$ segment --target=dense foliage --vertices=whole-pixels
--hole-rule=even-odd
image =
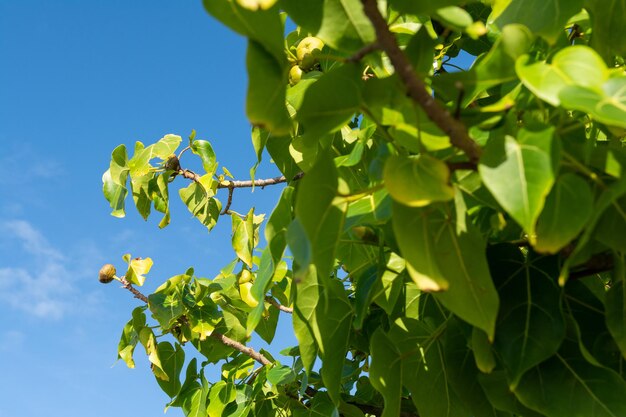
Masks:
[[[160,388],[189,416],[279,416],[572,417],[626,416],[626,290],[624,282],[626,243],[626,76],[623,57],[626,50],[626,2],[619,0],[362,0],[205,0],[205,8],[217,20],[248,39],[247,62],[249,81],[246,112],[252,125],[252,143],[259,159],[248,180],[235,180],[219,166],[209,141],[167,135],[149,147],[137,141],[129,159],[125,145],[116,148],[102,182],[114,216],[123,217],[128,193],[144,219],[154,210],[163,214],[160,227],[168,226],[170,195],[175,189],[188,209],[208,231],[230,215],[234,259],[213,279],[196,277],[192,269],[171,278],[147,297],[137,291],[153,260],[127,257],[128,271],[118,278],[112,265],[104,266],[100,278],[104,283],[116,279],[146,304],[134,310],[119,342],[119,357],[132,368],[135,345],[143,345]],[[279,314],[290,314],[299,345],[282,351],[294,360],[284,364],[245,345],[253,332],[271,344]],[[230,209],[237,187],[285,187],[269,218],[254,212],[238,213]],[[265,151],[283,176],[265,180],[253,178]],[[477,57],[469,70],[454,67],[460,53]],[[221,365],[221,380],[207,381],[203,369]],[[203,172],[188,170],[190,158],[199,158]]]

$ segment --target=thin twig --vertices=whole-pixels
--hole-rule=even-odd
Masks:
[[[229,192],[227,202],[227,203],[220,215],[223,215],[230,214],[230,207],[232,203],[233,194],[234,190],[234,187],[230,186],[229,188],[228,186]]]
[[[381,47],[387,54],[399,77],[406,87],[409,97],[422,107],[427,116],[443,131],[449,136],[452,145],[462,150],[468,157],[471,162],[477,162],[481,154],[481,149],[475,141],[470,137],[464,124],[450,115],[448,111],[434,99],[432,95],[427,91],[425,83],[417,76],[413,67],[407,57],[399,47],[394,36],[390,31],[385,20],[381,14],[376,0],[362,0],[364,12],[372,23],[376,32]]]
[[[185,152],[191,148],[192,147],[188,146],[183,149],[182,149],[178,155],[178,159],[180,160],[182,156]]]
[[[345,62],[354,63],[358,62],[362,59],[367,55],[376,50],[380,49],[380,44],[377,42],[373,42],[373,43],[366,45],[351,56],[345,59]]]
[[[287,307],[281,304],[272,297],[266,297],[265,300],[278,309],[286,313],[292,314],[293,312],[293,308],[289,307]]]
[[[228,180],[220,182],[217,187],[218,189],[225,188],[240,188],[263,187],[276,184],[289,182],[284,175],[272,178],[267,179],[247,180]],[[297,173],[292,180],[297,180],[301,178],[305,173]]]
[[[271,365],[272,363],[265,356],[251,348],[226,336],[215,330],[209,335],[213,338],[218,340],[225,345],[239,351],[255,360],[263,365]],[[132,285],[125,277],[121,277],[120,281],[125,289],[129,290],[134,296],[147,304],[149,303],[148,297],[147,297],[135,288]]]

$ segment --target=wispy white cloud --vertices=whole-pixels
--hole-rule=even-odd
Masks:
[[[20,244],[22,256],[17,256],[14,265],[0,267],[0,302],[4,305],[39,318],[56,319],[61,319],[64,315],[77,309],[83,296],[80,292],[77,284],[89,268],[85,268],[84,262],[76,262],[75,259],[87,259],[80,256],[72,256],[66,255],[54,246],[29,222],[22,220],[11,220],[0,224],[0,234],[2,240],[6,239]],[[88,254],[88,259],[98,261],[99,253],[94,245],[84,244],[79,251]]]

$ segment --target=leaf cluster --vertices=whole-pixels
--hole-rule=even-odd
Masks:
[[[217,174],[216,157],[209,142],[190,136],[188,146],[177,154],[182,138],[171,134],[146,147],[138,141],[129,160],[124,144],[115,149],[102,188],[115,216],[122,217],[129,186],[137,211],[146,219],[152,209],[164,214],[159,227],[169,225],[170,186],[184,182],[178,193],[190,212],[210,231],[223,214],[231,214],[234,258],[214,279],[196,277],[192,270],[171,278],[148,297],[148,306],[135,309],[119,343],[119,356],[132,368],[135,345],[143,345],[159,385],[172,399],[169,404],[192,416],[251,416],[592,417],[626,416],[626,288],[624,284],[626,241],[626,96],[624,3],[617,0],[376,1],[372,0],[205,0],[205,9],[217,20],[248,39],[246,64],[249,77],[246,109],[257,159],[245,186],[287,184],[267,221],[251,209],[244,215],[230,210],[234,190],[245,183]],[[246,345],[253,332],[272,344],[279,315],[290,313],[298,345],[281,353],[292,358],[289,366]],[[266,151],[283,177],[257,181],[255,171]],[[185,169],[188,149],[202,162],[202,175]],[[454,59],[464,53],[477,57],[469,69],[458,69]],[[221,380],[206,381],[205,367],[221,366]],[[130,274],[131,284],[142,285],[145,262]],[[300,42],[316,45],[315,54],[303,55]],[[217,196],[220,189],[229,189],[225,210]],[[298,27],[284,35],[287,16]],[[146,325],[148,310],[157,326]]]

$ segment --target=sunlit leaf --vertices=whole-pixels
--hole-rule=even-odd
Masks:
[[[517,139],[510,136],[498,136],[490,140],[480,161],[479,172],[483,182],[498,202],[526,231],[533,242],[535,238],[535,224],[544,206],[546,198],[554,183],[557,167],[554,161],[559,149],[558,142],[553,140],[553,127],[537,131],[521,130]]]
[[[413,207],[421,207],[437,201],[448,201],[454,198],[454,190],[449,182],[450,173],[446,164],[440,160],[425,154],[415,158],[399,157],[390,157],[385,164],[384,177],[386,187],[392,197],[400,203]]]
[[[551,43],[555,43],[559,36],[562,36],[569,18],[581,10],[584,2],[583,0],[512,0],[509,5],[497,19],[496,22],[501,28],[510,23],[521,23],[528,27],[532,32],[544,37]]]

